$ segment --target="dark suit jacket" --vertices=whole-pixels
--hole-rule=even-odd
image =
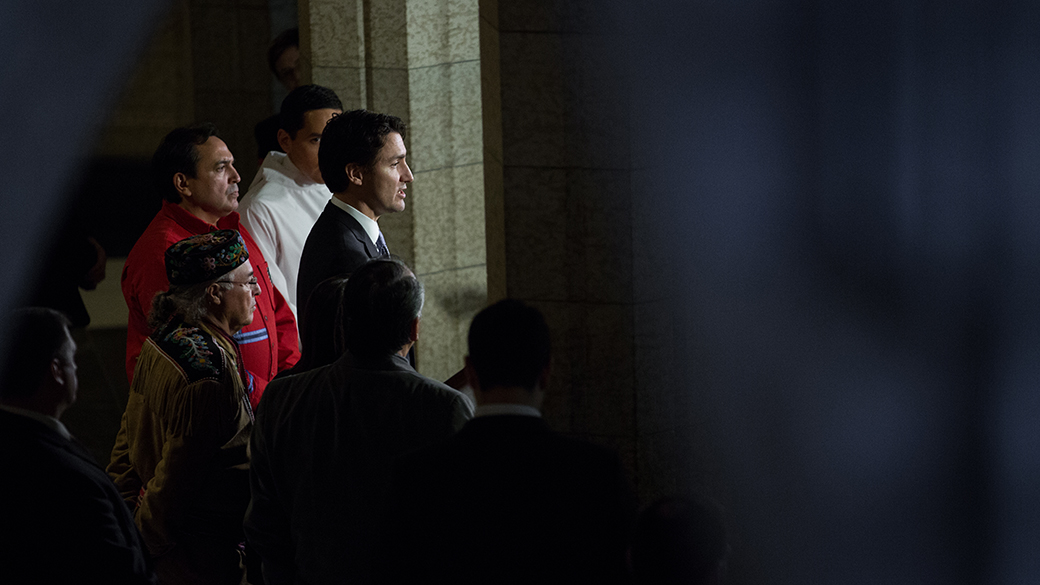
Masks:
[[[431,445],[455,433],[471,415],[469,403],[461,393],[416,373],[403,358],[395,355],[375,360],[359,360],[348,354],[330,365],[271,382],[258,409],[251,438],[250,480],[252,496],[245,523],[246,537],[262,559],[266,585],[293,583],[371,582],[371,555],[385,528],[386,497],[393,459],[405,451]]]
[[[70,583],[142,584],[156,582],[146,562],[139,536],[130,513],[113,483],[85,449],[38,421],[0,409],[0,543],[0,583]]]
[[[394,472],[392,497],[396,504],[391,537],[384,548],[384,569],[394,583],[624,583],[627,578],[624,558],[629,528],[635,513],[635,499],[616,453],[553,433],[540,418],[512,415],[476,417],[446,443],[400,458]]]
[[[298,315],[304,315],[306,302],[311,292],[324,280],[332,277],[351,273],[370,259],[379,256],[376,248],[359,222],[349,214],[329,202],[318,218],[307,238],[301,258],[297,284],[297,293]]]

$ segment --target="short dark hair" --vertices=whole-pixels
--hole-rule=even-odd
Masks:
[[[279,115],[280,128],[284,130],[295,140],[297,132],[304,126],[304,114],[309,111],[323,109],[343,109],[341,101],[333,90],[319,85],[303,85],[290,92],[282,102]]]
[[[397,352],[410,341],[411,323],[420,316],[424,298],[424,288],[409,268],[397,258],[378,258],[367,262],[351,274],[344,292],[344,304],[347,315],[347,349],[357,357],[380,357]]]
[[[636,523],[632,538],[631,559],[633,576],[636,584],[702,583],[717,569],[728,553],[727,535],[721,509],[714,501],[702,496],[689,497],[664,497],[651,504],[640,516]]]
[[[551,351],[550,334],[546,321],[540,311],[520,301],[507,299],[496,303],[478,313],[471,323],[468,335],[468,348],[470,361],[480,383],[482,389],[504,386],[520,386],[530,390],[534,389],[543,370],[549,364]]]
[[[9,336],[10,342],[3,364],[3,370],[0,376],[0,398],[6,399],[30,397],[37,391],[43,378],[47,372],[51,361],[64,346],[68,339],[68,331],[71,324],[68,318],[62,313],[54,309],[39,307],[29,307],[16,310],[10,315],[8,325],[5,329]]]
[[[395,116],[360,109],[343,113],[331,119],[323,132],[319,149],[319,168],[329,190],[334,193],[346,191],[350,183],[345,169],[348,164],[358,164],[365,167],[370,166],[385,143],[386,136],[393,132],[405,136],[406,126],[402,120]]]
[[[152,175],[154,188],[163,198],[172,203],[180,203],[181,198],[172,181],[172,177],[179,172],[195,179],[200,155],[197,147],[207,142],[210,137],[218,136],[215,124],[205,122],[175,129],[166,135],[154,153],[152,160]]]
[[[277,61],[286,50],[291,47],[299,47],[299,32],[298,28],[291,28],[283,31],[276,36],[272,41],[269,47],[267,55],[268,64],[271,71],[276,77],[280,79],[276,66]]]

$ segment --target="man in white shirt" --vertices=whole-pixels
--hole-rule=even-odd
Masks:
[[[407,164],[404,140],[405,124],[395,116],[355,109],[335,117],[328,123],[322,136],[318,157],[321,172],[333,196],[315,223],[306,241],[300,262],[296,298],[302,310],[310,293],[325,279],[351,273],[371,258],[390,256],[377,222],[382,215],[405,210],[405,189],[414,178]]]
[[[330,199],[331,193],[325,185],[318,163],[318,153],[322,132],[330,119],[342,112],[341,102],[331,89],[315,85],[305,85],[294,89],[282,102],[278,135],[279,144],[285,152],[269,152],[240,205],[242,221],[268,260],[272,283],[283,294],[294,314],[298,318],[297,277],[304,244],[311,228]]]

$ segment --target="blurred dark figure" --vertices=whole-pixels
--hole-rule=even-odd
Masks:
[[[280,33],[272,41],[269,47],[267,57],[269,68],[278,81],[290,92],[300,85],[298,65],[300,55],[299,50],[299,28],[291,28]],[[277,113],[259,122],[254,129],[254,135],[258,146],[257,155],[258,161],[262,162],[269,152],[284,152],[278,142],[279,117]]]
[[[347,314],[344,305],[344,298],[348,276],[335,276],[321,282],[310,295],[305,311],[300,320],[301,356],[300,360],[294,367],[279,374],[276,379],[305,372],[331,363],[340,358],[346,351],[346,338]]]
[[[550,334],[541,312],[516,300],[504,300],[483,310],[475,317],[469,331],[466,371],[479,403],[474,418],[445,443],[401,458],[395,470],[392,497],[396,507],[391,533],[395,540],[386,543],[384,560],[390,581],[397,583],[446,582],[455,583],[626,583],[625,553],[630,525],[634,515],[634,498],[621,463],[614,452],[553,433],[543,421],[539,409],[549,376]]]
[[[106,258],[105,250],[89,233],[77,216],[68,219],[51,241],[48,256],[38,272],[39,276],[35,287],[28,297],[28,305],[52,308],[63,313],[69,318],[72,328],[84,328],[89,324],[90,318],[78,289],[93,290],[105,278]]]
[[[640,515],[635,527],[630,554],[634,585],[720,585],[724,577],[728,548],[726,532],[721,512],[716,504],[704,498],[667,497],[657,500]]]
[[[154,583],[135,524],[117,489],[89,453],[74,440],[59,418],[76,400],[78,385],[75,360],[76,344],[69,332],[69,319],[53,309],[36,307],[17,311],[4,327],[14,340],[4,362],[0,388],[0,496],[0,583],[136,584]]]

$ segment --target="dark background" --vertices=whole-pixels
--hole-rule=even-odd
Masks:
[[[672,299],[682,335],[674,341],[688,359],[675,364],[699,399],[698,412],[719,460],[744,581],[770,583],[1029,583],[1040,581],[1040,451],[1038,373],[1040,125],[1040,9],[1026,1],[957,2],[613,2],[601,5],[627,56],[633,137],[634,204],[654,211],[656,246],[668,252],[670,270],[659,285]],[[2,164],[2,309],[11,306],[59,213],[88,176],[99,182],[98,193],[120,193],[124,178],[85,172],[84,160],[163,3],[145,0],[78,3],[17,0],[0,7],[0,36],[8,46],[0,65],[0,128],[7,148]],[[119,211],[105,214],[105,221],[120,222]]]
[[[614,3],[630,60],[635,165],[643,170],[634,204],[655,208],[657,245],[669,252],[674,272],[661,282],[675,300],[686,379],[721,465],[747,581],[776,583],[1028,583],[1040,580],[1040,393],[1038,389],[1038,188],[1040,181],[1040,12],[1032,2],[749,2]]]

